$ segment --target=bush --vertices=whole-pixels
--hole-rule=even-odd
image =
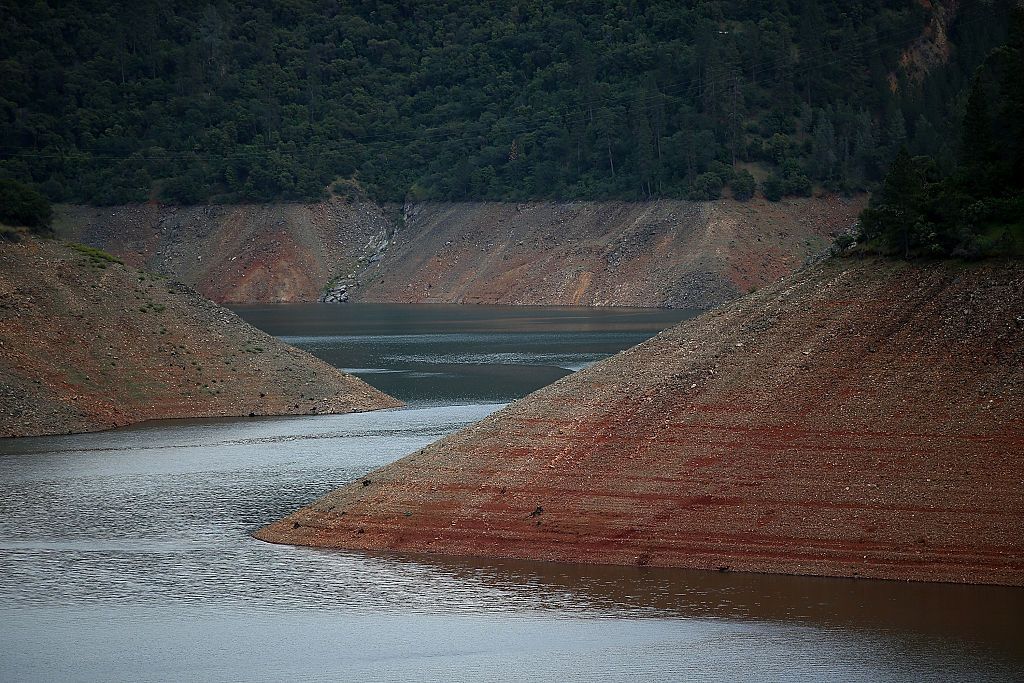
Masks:
[[[722,179],[715,173],[707,172],[697,176],[689,192],[689,199],[698,201],[703,200],[712,200],[720,198],[723,185]]]
[[[68,243],[69,247],[89,258],[94,265],[100,265],[104,267],[109,263],[114,263],[123,265],[123,261],[105,251],[88,245],[77,243]]]
[[[766,199],[773,202],[780,201],[785,193],[785,182],[779,177],[773,174],[766,179],[762,186],[763,193]]]
[[[21,232],[17,229],[2,225],[0,225],[0,242],[7,242],[16,243],[21,241],[22,237]]]
[[[784,183],[784,195],[810,196],[812,185],[811,181],[798,161],[794,159],[787,159],[782,166],[782,176]]]
[[[191,173],[185,175],[173,177],[166,180],[162,189],[161,195],[163,199],[173,203],[187,205],[200,203],[206,199],[204,184],[198,173]]]
[[[744,201],[752,197],[756,188],[756,183],[754,177],[746,169],[740,169],[734,176],[730,183],[734,199]]]
[[[37,234],[48,235],[52,234],[50,223],[52,219],[52,209],[47,199],[37,191],[22,183],[7,179],[0,179],[0,222],[10,225],[28,227],[30,231]]]
[[[842,254],[849,250],[857,244],[856,239],[853,234],[844,233],[836,237],[830,249],[831,254],[836,255]]]

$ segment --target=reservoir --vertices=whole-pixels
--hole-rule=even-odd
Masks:
[[[989,587],[357,553],[271,545],[252,540],[251,531],[370,471],[488,415],[505,404],[692,316],[693,311],[366,305],[285,305],[236,308],[249,321],[408,402],[404,409],[349,415],[158,422],[99,433],[0,441],[0,681],[324,680],[355,681],[567,680],[1024,681],[1024,589]]]

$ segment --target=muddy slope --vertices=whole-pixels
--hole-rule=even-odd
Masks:
[[[1024,264],[913,266],[872,261],[841,260],[823,264],[665,332],[647,342],[541,390],[481,422],[335,492],[257,533],[264,540],[317,546],[769,572],[1024,585]]]
[[[187,417],[335,413],[392,407],[400,402],[313,357],[274,339],[184,286],[56,243],[30,240],[17,245],[0,244],[0,437],[92,431],[150,419]]]
[[[864,200],[828,197],[771,203],[762,200],[701,202],[663,201],[640,203],[613,202],[412,204],[388,208],[337,201],[306,205],[163,207],[151,205],[104,208],[58,206],[58,228],[64,236],[105,249],[136,265],[180,279],[217,302],[315,301],[333,286],[335,298],[371,302],[539,304],[710,307],[786,276],[829,245],[834,235],[851,228]]]

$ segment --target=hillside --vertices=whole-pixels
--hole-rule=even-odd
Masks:
[[[796,199],[777,204],[761,201],[692,202],[669,200],[638,203],[621,202],[424,204],[413,207],[394,246],[386,253],[379,276],[371,270],[363,275],[364,286],[355,289],[355,301],[556,305],[711,307],[763,286],[799,268],[806,259],[826,249],[836,235],[852,228],[864,199]]]
[[[42,1],[5,3],[0,58],[0,174],[34,184],[55,201],[110,205],[157,200],[179,204],[318,200],[328,187],[359,185],[376,201],[718,198],[723,186],[748,197],[756,179],[771,194],[808,195],[813,185],[843,191],[870,189],[901,144],[948,160],[957,148],[951,132],[965,88],[982,57],[1006,38],[1013,1],[802,0],[756,3],[589,0],[568,2],[529,0],[465,3],[267,1],[247,3],[139,2],[75,3]]]
[[[56,224],[61,235],[114,252],[130,263],[182,280],[217,302],[315,301],[331,286],[351,301],[711,307],[790,273],[852,226],[865,198],[826,197],[769,203],[760,200],[701,202],[669,200],[642,202],[421,203],[383,209],[374,204],[331,201],[323,203],[192,207],[137,205],[101,209],[67,205],[57,207]]]
[[[0,436],[18,436],[98,430],[150,419],[191,417],[336,413],[392,407],[400,403],[346,374],[251,327],[229,311],[211,303],[183,285],[121,265],[98,252],[32,239],[19,244],[0,244]]]
[[[147,204],[99,208],[69,205],[56,206],[55,225],[60,236],[95,246],[117,255],[131,265],[179,279],[218,303],[316,302],[329,282],[339,274],[347,274],[360,266],[359,256],[370,259],[395,227],[377,204],[334,201],[310,204],[171,206]]]
[[[1015,263],[917,265],[870,260],[831,260],[663,333],[649,341],[543,389],[476,424],[334,492],[257,533],[262,540],[315,546],[783,573],[1024,585],[1024,330],[1024,265]]]

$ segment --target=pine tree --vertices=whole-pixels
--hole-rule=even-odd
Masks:
[[[981,181],[989,175],[989,169],[996,159],[994,144],[985,93],[980,74],[974,76],[962,124],[962,133],[960,151],[960,162],[964,172]]]

